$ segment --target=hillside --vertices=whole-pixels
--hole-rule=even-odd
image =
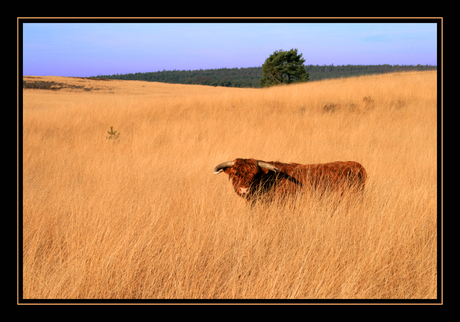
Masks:
[[[23,77],[32,84],[23,90],[23,140],[22,217],[23,227],[19,228],[23,248],[20,286],[25,299],[268,299],[328,299],[413,299],[436,299],[438,290],[438,232],[437,165],[437,71],[422,71],[345,78],[258,89],[174,84],[140,81],[104,80],[57,77]],[[234,191],[225,173],[214,175],[213,170],[217,164],[237,158],[251,158],[308,164],[336,161],[357,161],[365,167],[368,177],[363,198],[320,196],[308,191],[284,202],[249,207]]]
[[[182,70],[164,71],[141,73],[136,73],[109,75],[100,75],[95,77],[109,79],[132,80],[138,80],[171,83],[207,85],[231,87],[259,87],[259,80],[262,76],[262,67],[253,67],[249,68],[228,68],[200,70]],[[436,66],[425,66],[419,65],[415,66],[409,65],[389,65],[346,65],[340,66],[328,65],[306,65],[306,69],[309,74],[310,81],[346,77],[407,71],[415,71],[436,70]]]

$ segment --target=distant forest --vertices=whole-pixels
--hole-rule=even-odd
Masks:
[[[262,67],[252,67],[248,68],[227,68],[199,70],[179,70],[139,73],[135,73],[92,76],[98,78],[128,80],[137,80],[170,83],[208,85],[213,86],[238,87],[260,87],[259,80],[262,76]],[[386,64],[382,65],[348,65],[336,66],[332,65],[306,65],[306,70],[309,74],[309,80],[312,81],[335,78],[348,77],[364,75],[408,71],[417,71],[436,70],[438,66],[426,65],[390,65]]]

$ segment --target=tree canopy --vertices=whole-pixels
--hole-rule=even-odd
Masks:
[[[280,50],[275,52],[267,58],[262,66],[262,77],[258,83],[262,86],[269,86],[281,84],[289,84],[295,82],[303,82],[309,80],[309,76],[304,65],[305,59],[302,58],[302,54],[298,54],[296,49],[292,49],[287,51]]]

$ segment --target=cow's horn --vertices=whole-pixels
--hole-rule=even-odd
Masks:
[[[259,167],[268,169],[269,170],[276,172],[277,172],[281,171],[276,167],[268,163],[258,161],[260,162],[257,163]]]
[[[223,163],[222,163],[218,165],[214,168],[214,174],[218,174],[222,172],[224,168],[232,167],[234,165],[234,161],[228,161]]]

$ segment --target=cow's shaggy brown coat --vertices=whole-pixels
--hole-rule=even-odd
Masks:
[[[367,174],[363,166],[356,162],[352,161],[305,165],[294,163],[284,163],[276,161],[272,161],[268,162],[260,160],[250,159],[235,159],[232,166],[228,166],[229,161],[224,168],[222,163],[215,168],[216,175],[222,171],[229,175],[236,193],[240,196],[245,198],[249,201],[254,201],[263,196],[270,198],[274,196],[283,197],[294,194],[299,191],[311,189],[322,194],[326,192],[335,192],[341,195],[346,191],[358,192],[363,190],[366,182]],[[277,168],[269,169],[263,167],[258,164],[260,162],[271,165]]]

